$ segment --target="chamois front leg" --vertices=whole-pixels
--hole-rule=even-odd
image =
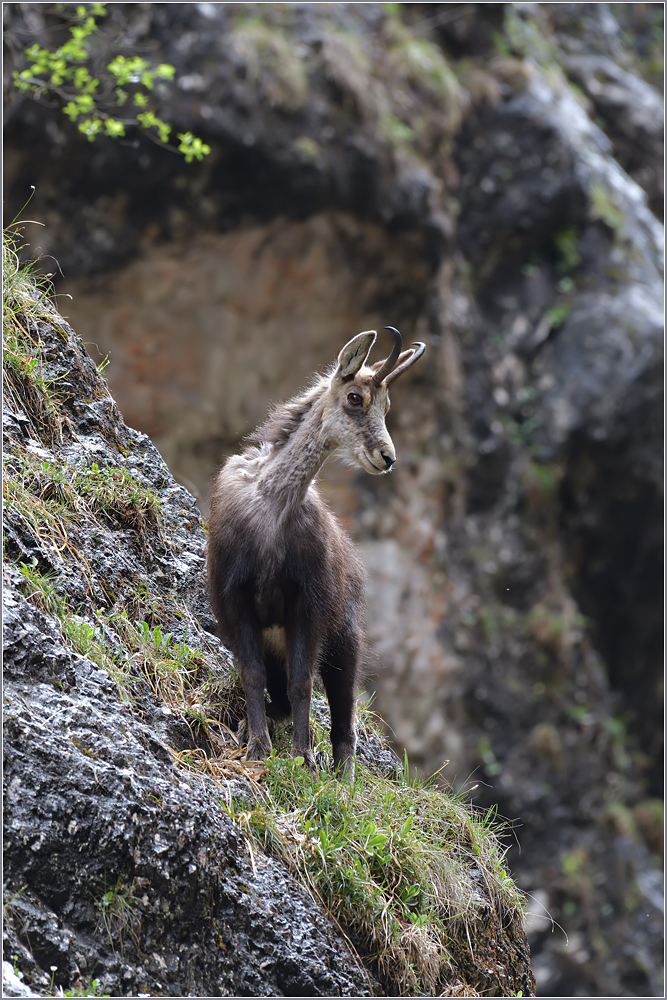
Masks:
[[[331,736],[334,760],[334,771],[342,778],[349,781],[354,780],[355,766],[356,737],[355,718],[356,686],[361,640],[357,634],[340,635],[330,643],[323,657],[321,673],[330,708],[331,720]]]
[[[244,621],[237,626],[237,659],[246,701],[247,724],[246,731],[247,745],[246,760],[257,760],[264,759],[270,755],[272,748],[267,722],[264,695],[266,684],[266,673],[261,652],[260,630]]]

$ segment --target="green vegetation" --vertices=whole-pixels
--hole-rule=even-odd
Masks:
[[[412,37],[406,37],[396,52],[403,74],[410,82],[431,92],[436,96],[453,97],[459,93],[459,87],[455,75],[446,62],[440,49],[432,43]]]
[[[98,979],[92,979],[88,986],[76,986],[70,989],[64,990],[61,995],[65,997],[110,997],[110,995],[102,993],[102,985]]]
[[[115,939],[118,938],[122,954],[124,935],[130,935],[138,947],[138,942],[136,930],[140,919],[138,904],[132,893],[131,889],[122,887],[123,877],[119,876],[113,887],[105,890],[97,900],[95,904],[99,914],[100,924],[107,933],[111,946],[115,949]]]
[[[320,155],[320,146],[318,142],[312,138],[307,136],[299,136],[293,143],[294,148],[304,163],[315,163]]]
[[[66,525],[80,523],[85,519],[96,518],[111,526],[134,529],[142,540],[148,527],[160,528],[160,503],[158,494],[152,489],[144,487],[125,469],[112,467],[100,468],[95,462],[80,471],[53,459],[45,461],[26,451],[20,457],[8,451],[4,456],[3,497],[21,516],[35,537],[60,553],[62,545],[69,546]]]
[[[236,672],[223,674],[209,669],[206,656],[202,650],[174,640],[173,633],[163,633],[161,625],[153,627],[145,620],[136,623],[130,619],[128,608],[113,607],[107,611],[98,610],[95,626],[70,607],[67,600],[58,589],[62,584],[61,578],[52,571],[41,573],[34,559],[34,565],[20,563],[18,567],[22,577],[21,588],[25,596],[44,612],[59,621],[65,641],[78,653],[85,656],[108,673],[115,683],[121,700],[131,701],[140,693],[142,681],[146,681],[156,700],[184,718],[196,738],[201,734],[214,746],[226,746],[243,713],[242,688]],[[151,617],[158,613],[163,620],[184,617],[190,613],[172,597],[166,597],[157,608],[139,595],[132,610],[135,614],[140,610]],[[119,643],[112,645],[109,635],[116,635]]]
[[[414,130],[403,123],[397,116],[390,112],[388,112],[380,118],[380,130],[386,142],[393,146],[406,148],[412,145],[416,137]]]
[[[533,606],[527,618],[527,628],[529,633],[538,644],[555,654],[563,654],[568,636],[568,626],[563,614],[540,603]]]
[[[562,467],[554,463],[546,463],[529,460],[526,464],[522,477],[523,490],[531,503],[535,505],[545,505],[551,503],[557,498],[563,474]]]
[[[515,55],[524,58],[528,57],[534,59],[537,64],[549,70],[553,69],[557,63],[555,46],[552,40],[546,36],[532,11],[518,11],[509,5],[505,10],[503,25],[503,34],[495,37],[496,48],[499,54],[504,56]]]
[[[558,258],[557,265],[558,270],[562,272],[568,272],[577,268],[581,262],[582,259],[578,249],[579,231],[574,228],[561,231],[555,235],[554,240]]]
[[[487,738],[479,741],[477,748],[478,754],[484,766],[485,774],[489,777],[494,777],[501,773],[502,767],[498,760],[490,742]]]
[[[643,4],[619,3],[611,5],[610,10],[621,26],[621,39],[629,51],[637,68],[647,81],[661,93],[664,93],[664,4]]]
[[[617,204],[613,194],[601,180],[596,180],[591,185],[590,191],[591,205],[591,211],[593,218],[601,220],[612,232],[617,239],[622,240],[625,234],[625,224],[623,214]]]
[[[407,767],[397,769],[396,778],[381,778],[358,762],[352,787],[330,777],[313,779],[300,760],[281,755],[278,746],[266,764],[264,803],[242,813],[229,806],[230,813],[260,847],[285,861],[337,919],[363,955],[376,963],[381,977],[395,986],[400,995],[431,994],[452,978],[451,951],[456,938],[464,939],[477,920],[491,920],[493,911],[504,921],[523,911],[523,897],[504,867],[497,826],[491,818],[431,782],[410,782]],[[330,773],[329,735],[313,716],[316,756],[326,759],[326,772]],[[483,872],[485,888],[477,892],[468,870],[473,865]]]
[[[52,439],[60,437],[63,423],[61,412],[62,395],[58,389],[58,379],[45,376],[39,333],[39,321],[48,319],[54,321],[48,297],[50,286],[47,278],[35,275],[33,265],[22,266],[19,259],[18,238],[5,231],[3,237],[3,394],[18,410],[30,415],[33,422]],[[59,331],[57,322],[54,328]]]
[[[64,599],[58,594],[57,585],[58,576],[53,570],[42,575],[37,568],[37,561],[34,557],[30,566],[24,563],[19,564],[20,572],[24,579],[23,590],[25,596],[29,599],[46,614],[60,618],[64,617],[66,613],[66,607]]]
[[[235,19],[231,37],[231,43],[236,52],[243,60],[248,78],[255,87],[258,97],[266,99],[271,107],[290,112],[298,111],[305,103],[308,91],[307,67],[305,61],[295,54],[293,42],[289,36],[279,25],[271,23],[264,17],[242,14]]]
[[[62,111],[92,143],[99,134],[117,138],[124,136],[126,126],[137,126],[148,132],[155,128],[158,141],[165,146],[168,142],[173,127],[156,116],[154,108],[149,107],[156,85],[174,79],[175,68],[165,62],[151,69],[148,62],[139,56],[128,58],[118,54],[105,66],[108,76],[101,81],[91,74],[94,41],[99,35],[99,22],[107,16],[106,3],[79,4],[73,13],[63,4],[46,5],[49,13],[60,18],[70,37],[54,51],[34,44],[25,49],[23,56],[28,65],[22,71],[14,70],[12,76],[14,86],[20,91],[41,99],[44,95],[53,95],[63,104]],[[178,134],[178,151],[183,154],[188,163],[209,154],[210,147],[188,132]],[[129,104],[135,112],[132,116],[119,118],[116,112]]]
[[[14,905],[16,900],[20,897],[27,887],[26,885],[22,886],[18,891],[10,894],[7,883],[3,883],[3,924],[9,924],[13,923],[16,917],[16,909]],[[15,972],[20,979],[22,977],[15,964],[14,968]],[[16,960],[16,955],[12,957]]]

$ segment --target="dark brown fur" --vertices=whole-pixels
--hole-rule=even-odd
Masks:
[[[272,751],[267,718],[275,724],[293,714],[293,753],[303,757],[310,768],[315,769],[310,737],[309,712],[314,675],[319,670],[331,709],[331,734],[335,767],[346,773],[352,772],[355,749],[355,688],[366,645],[363,628],[365,570],[354,545],[323,500],[313,480],[328,455],[335,451],[343,460],[374,474],[390,470],[396,456],[383,419],[389,404],[386,386],[373,381],[378,366],[363,367],[376,335],[372,330],[353,338],[340,353],[338,366],[295,399],[274,408],[265,423],[249,438],[257,443],[225,463],[214,484],[209,521],[208,572],[210,598],[223,638],[236,656],[247,701],[247,759],[263,758]],[[265,705],[265,689],[271,704]]]

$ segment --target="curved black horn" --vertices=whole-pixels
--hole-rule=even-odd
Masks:
[[[375,386],[379,386],[391,371],[402,350],[402,339],[399,331],[393,327],[387,326],[385,329],[392,331],[395,337],[395,341],[394,346],[390,354],[381,367],[373,377],[372,382]]]
[[[385,382],[387,385],[398,377],[408,368],[416,362],[423,354],[426,348],[425,342],[413,342],[412,347],[416,348],[409,357],[399,366],[386,377]]]

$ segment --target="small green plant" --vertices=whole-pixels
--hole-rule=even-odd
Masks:
[[[62,995],[65,997],[109,997],[112,996],[101,992],[103,988],[99,979],[92,979],[88,986],[76,986],[63,991]]]
[[[122,887],[123,877],[121,874],[112,888],[107,889],[105,876],[103,892],[96,901],[96,906],[100,919],[100,923],[104,928],[115,951],[115,939],[117,935],[122,953],[124,935],[129,934],[135,943],[138,944],[138,927],[140,920],[140,913],[137,901],[133,896],[131,889]]]
[[[568,624],[562,612],[551,609],[542,603],[537,603],[531,609],[526,620],[527,630],[534,640],[540,645],[556,654],[563,653],[568,637]]]
[[[16,908],[14,904],[26,889],[28,885],[24,885],[15,892],[10,894],[7,883],[3,883],[3,922],[5,925],[13,923],[16,918],[17,912]],[[18,970],[16,963],[17,957],[13,955],[14,963],[14,970],[18,978],[22,979],[23,975]]]
[[[131,700],[129,689],[132,679],[130,670],[132,662],[121,658],[120,654],[109,649],[108,645],[100,630],[96,628],[77,615],[67,614],[61,618],[61,627],[64,635],[73,649],[81,655],[85,656],[99,667],[107,672],[115,682],[120,699],[124,701]]]
[[[59,576],[53,570],[42,575],[37,568],[37,560],[33,557],[32,564],[20,563],[19,570],[24,580],[23,590],[26,597],[47,614],[60,618],[64,617],[66,609],[64,600],[58,593],[58,584]]]
[[[501,773],[502,767],[498,761],[490,743],[489,739],[483,739],[478,744],[478,753],[484,765],[485,772],[489,777],[494,777]],[[502,879],[506,876],[503,868],[502,875]]]
[[[496,613],[494,609],[488,606],[482,606],[478,612],[478,618],[482,627],[484,638],[487,643],[492,643],[498,633],[498,622]]]
[[[504,46],[500,41],[499,36],[496,46],[500,54],[513,54],[522,58],[529,57],[544,68],[551,70],[557,66],[557,52],[554,42],[544,34],[537,20],[530,10],[520,11],[510,7],[505,9],[503,24]]]
[[[126,126],[137,126],[149,133],[155,128],[159,143],[167,145],[173,128],[157,116],[149,106],[156,90],[160,93],[165,82],[173,80],[175,69],[171,64],[162,63],[152,68],[143,57],[117,55],[106,66],[107,76],[101,80],[91,74],[93,41],[99,37],[99,22],[107,16],[106,3],[79,4],[73,13],[63,4],[48,5],[52,14],[59,16],[71,36],[54,51],[33,43],[22,53],[28,65],[22,71],[14,70],[12,76],[14,85],[19,91],[33,95],[37,100],[51,94],[62,102],[62,111],[92,143],[99,134],[118,139],[125,135]],[[178,151],[190,162],[209,154],[210,147],[189,133],[178,133]],[[119,118],[120,108],[131,106],[135,114]]]
[[[551,326],[553,329],[557,329],[562,326],[572,311],[572,305],[568,302],[560,302],[555,305],[549,310],[548,314]]]
[[[160,701],[172,706],[191,707],[188,703],[188,690],[192,689],[201,662],[201,654],[184,643],[172,643],[173,633],[163,634],[160,624],[153,629],[144,621],[124,629],[124,635],[129,646],[136,651],[132,654],[132,661],[138,665],[147,678]]]

